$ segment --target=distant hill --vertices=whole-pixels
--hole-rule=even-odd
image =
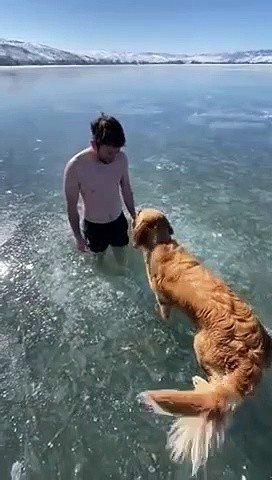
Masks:
[[[91,50],[84,54],[79,54],[50,47],[45,45],[13,40],[0,39],[0,66],[47,65],[95,65],[144,64],[268,64],[272,63],[272,50],[241,51],[241,52],[229,53],[189,55],[183,54],[158,53],[148,52],[141,53],[121,52],[114,52],[102,50]]]

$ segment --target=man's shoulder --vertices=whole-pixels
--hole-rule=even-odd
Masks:
[[[90,148],[86,148],[82,150],[74,155],[67,163],[67,167],[74,167],[82,165],[88,159],[89,159],[91,153],[91,149]]]
[[[125,153],[123,152],[119,152],[118,157],[119,162],[123,165],[122,166],[126,167],[128,164],[128,159]]]

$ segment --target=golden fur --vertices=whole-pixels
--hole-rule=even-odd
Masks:
[[[195,325],[194,350],[199,364],[207,375],[207,381],[197,377],[193,378],[195,390],[185,392],[176,390],[157,390],[144,392],[138,397],[155,412],[184,417],[178,420],[170,433],[169,446],[172,451],[172,458],[177,461],[190,455],[193,466],[193,475],[197,472],[198,468],[206,463],[209,449],[215,437],[223,443],[225,424],[230,411],[240,404],[243,398],[252,393],[260,380],[264,369],[271,365],[271,338],[254,314],[252,308],[241,299],[219,278],[211,272],[184,248],[171,238],[174,231],[163,213],[154,209],[144,209],[139,211],[132,226],[133,245],[143,251],[149,285],[156,297],[156,309],[165,320],[169,317],[171,306],[179,307],[187,313]]]

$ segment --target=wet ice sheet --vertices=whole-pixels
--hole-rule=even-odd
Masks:
[[[21,73],[1,117],[0,166],[5,187],[1,195],[1,228],[4,236],[1,251],[1,298],[0,361],[1,455],[0,468],[4,478],[14,480],[59,478],[88,479],[171,479],[189,478],[189,468],[170,465],[165,446],[165,434],[170,420],[146,415],[135,402],[135,396],[142,390],[161,386],[191,388],[191,377],[198,372],[192,349],[192,329],[184,316],[175,312],[169,325],[159,321],[153,311],[153,296],[148,288],[140,255],[129,247],[129,268],[122,276],[116,271],[112,257],[108,255],[106,272],[97,271],[90,258],[76,254],[69,238],[60,190],[62,168],[68,156],[87,143],[86,132],[90,115],[102,108],[120,115],[126,126],[132,179],[138,205],[150,205],[165,209],[173,225],[176,237],[221,275],[247,299],[252,302],[263,321],[271,328],[271,143],[271,125],[266,113],[272,109],[270,76],[263,70],[237,73],[232,69],[219,76],[218,69],[195,70],[165,67],[155,70],[110,69],[102,79],[100,70],[69,73]],[[224,450],[208,464],[208,478],[212,480],[222,476],[228,480],[267,478],[271,475],[270,449],[271,427],[268,413],[271,401],[271,378],[267,379],[254,399],[247,402],[237,417]],[[213,122],[242,122],[244,129],[210,128]],[[200,126],[189,122],[196,109],[205,119]],[[90,96],[90,87],[102,93],[93,101]],[[248,127],[251,122],[262,126],[257,128]]]

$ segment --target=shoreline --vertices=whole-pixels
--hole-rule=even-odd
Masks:
[[[71,64],[67,65],[57,64],[48,65],[50,64],[38,65],[0,65],[0,71],[5,70],[31,69],[52,68],[95,68],[100,67],[104,68],[109,67],[131,67],[135,68],[140,67],[180,67],[227,67],[260,67],[272,67],[272,63],[222,63],[218,63],[186,63],[182,64],[176,63],[144,63],[134,64],[130,63],[108,64],[89,64],[85,65]]]

